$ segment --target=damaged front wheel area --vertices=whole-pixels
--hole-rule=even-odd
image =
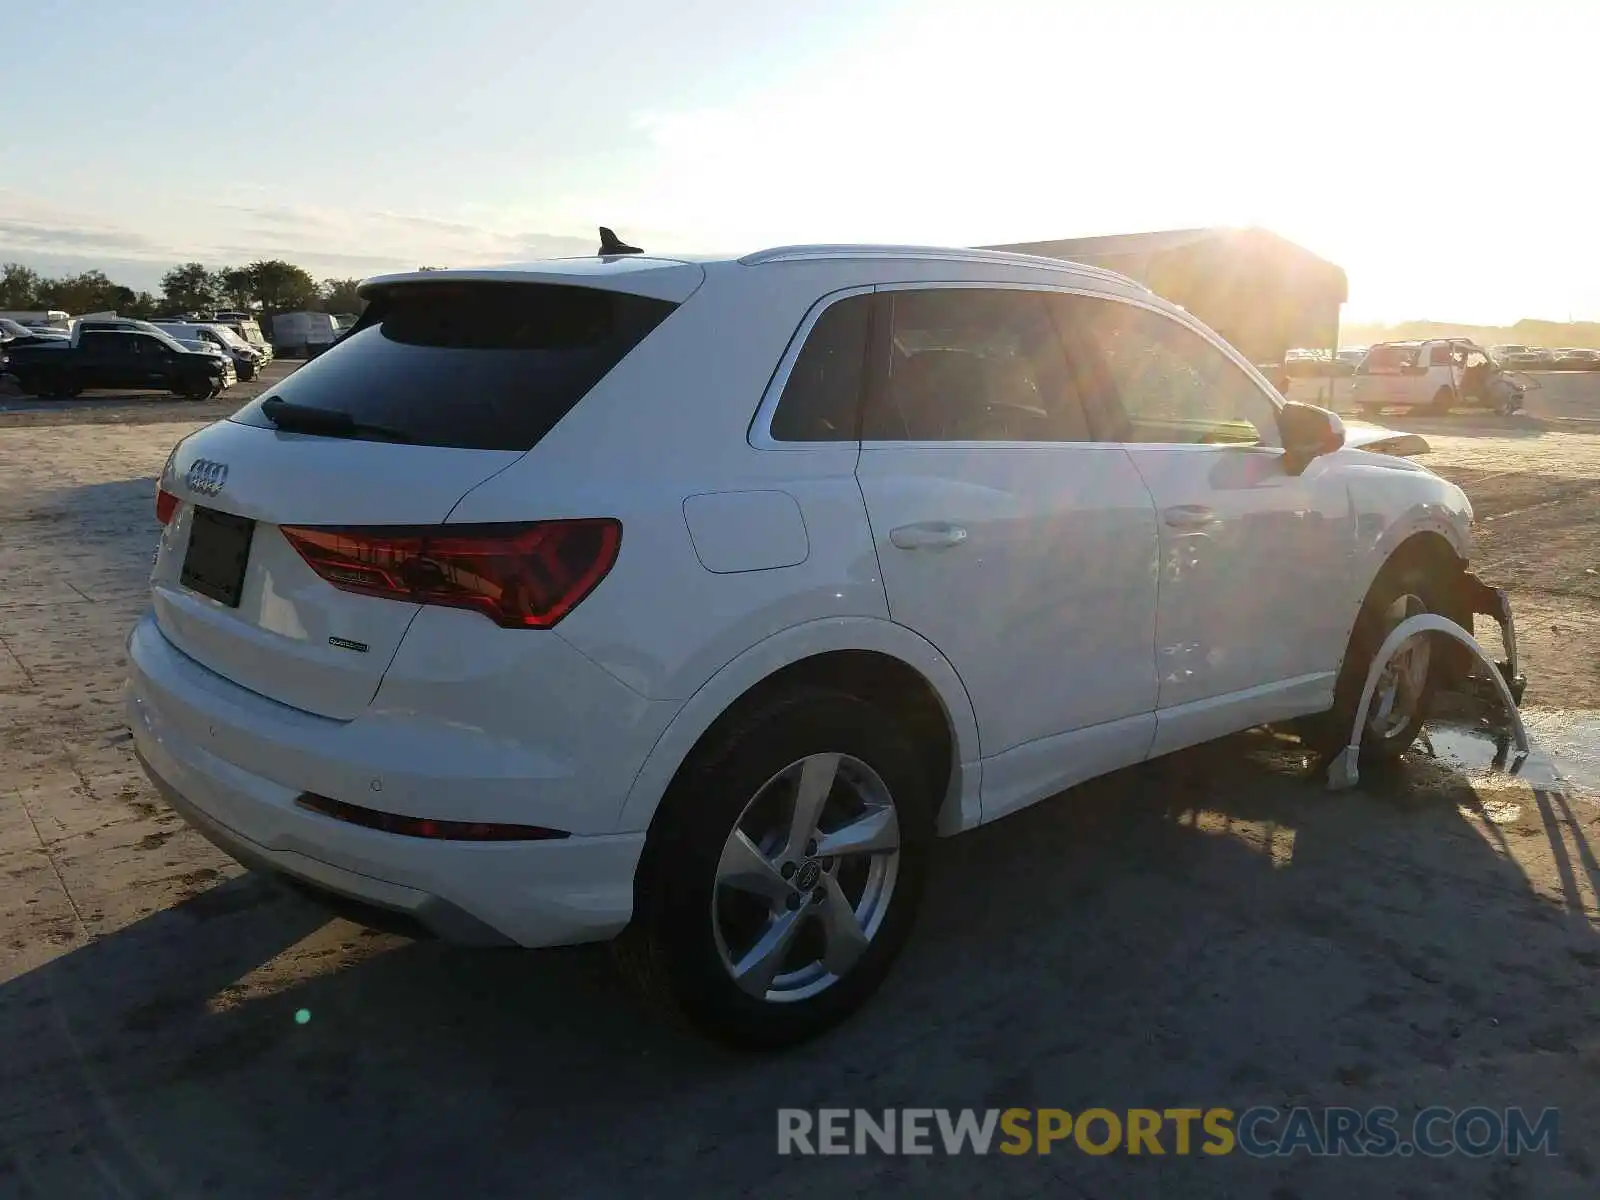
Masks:
[[[1326,758],[1341,753],[1353,740],[1353,727],[1369,673],[1386,638],[1403,622],[1424,612],[1439,615],[1473,634],[1475,613],[1492,617],[1501,628],[1507,656],[1495,664],[1516,703],[1520,703],[1525,684],[1518,664],[1514,625],[1505,592],[1483,583],[1476,575],[1436,556],[1418,555],[1392,559],[1378,575],[1358,616],[1335,687],[1334,705],[1328,712],[1301,723],[1301,735]],[[1463,689],[1487,698],[1499,696],[1497,683],[1483,677],[1474,653],[1451,637],[1422,631],[1401,644],[1382,667],[1362,727],[1359,758],[1362,766],[1375,767],[1396,761],[1411,747],[1432,711],[1436,693]]]

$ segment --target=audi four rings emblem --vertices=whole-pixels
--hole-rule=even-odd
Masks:
[[[191,491],[208,496],[214,496],[221,492],[225,484],[228,472],[227,464],[201,458],[192,463],[185,475],[185,483]]]

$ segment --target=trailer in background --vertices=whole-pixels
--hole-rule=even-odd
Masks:
[[[277,353],[286,356],[312,358],[326,350],[340,334],[332,316],[324,312],[301,311],[275,314],[272,318],[272,342]]]

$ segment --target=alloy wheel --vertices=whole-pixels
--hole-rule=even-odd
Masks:
[[[1422,632],[1407,640],[1391,657],[1381,673],[1374,695],[1368,719],[1368,730],[1377,737],[1387,739],[1399,736],[1413,723],[1423,699],[1431,658],[1431,635]],[[1384,638],[1409,617],[1428,611],[1423,601],[1414,594],[1406,593],[1397,598],[1384,612]]]
[[[716,946],[724,968],[744,993],[769,1002],[793,1002],[820,994],[847,974],[872,944],[889,909],[899,871],[901,848],[900,824],[892,795],[877,773],[862,760],[840,753],[817,753],[793,762],[768,780],[746,804],[724,844],[716,870],[711,915]]]

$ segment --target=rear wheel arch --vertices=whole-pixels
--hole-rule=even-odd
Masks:
[[[696,753],[712,743],[729,722],[786,689],[827,688],[865,699],[905,725],[921,751],[933,794],[939,798],[938,828],[948,832],[977,823],[977,795],[964,796],[959,764],[979,759],[978,730],[972,705],[955,670],[931,644],[905,628],[876,618],[848,619],[841,630],[835,621],[809,623],[770,637],[726,665],[691,697],[646,757],[622,808],[617,831],[649,830],[668,791]],[[831,626],[852,644],[818,647],[819,627]]]
[[[701,747],[714,742],[743,712],[779,693],[806,688],[841,692],[872,704],[900,725],[920,751],[931,793],[944,799],[956,769],[955,740],[947,710],[937,691],[920,672],[899,658],[877,651],[851,649],[825,652],[795,661],[766,677],[735,700],[700,737],[690,757]]]

